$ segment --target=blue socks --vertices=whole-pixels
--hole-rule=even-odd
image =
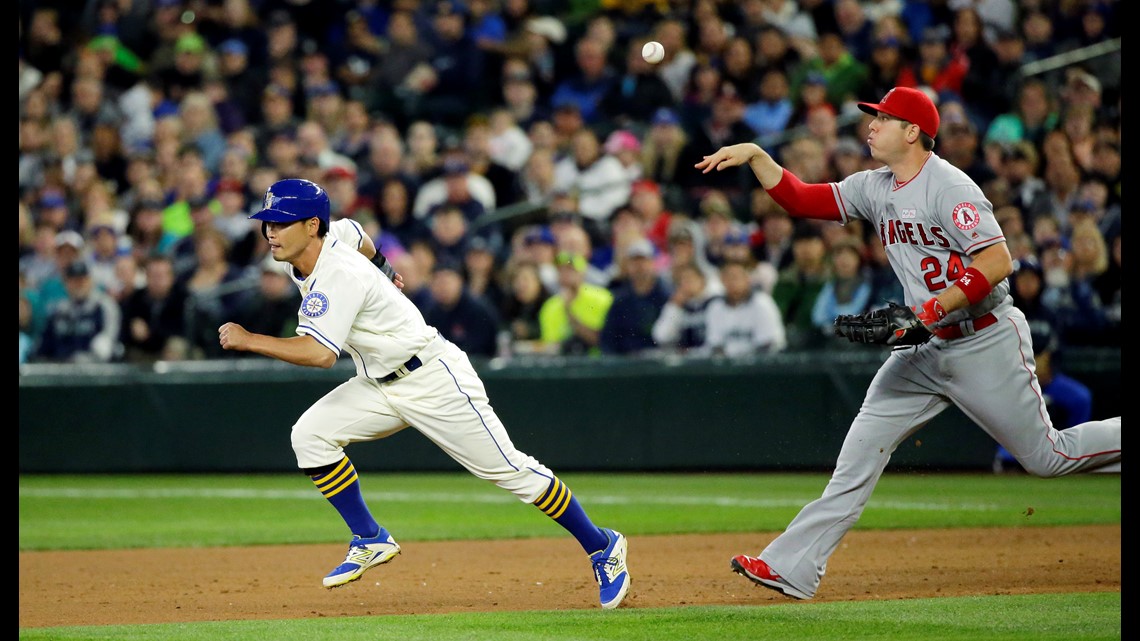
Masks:
[[[609,543],[607,535],[594,525],[568,487],[559,479],[555,477],[546,491],[533,504],[571,533],[589,555],[605,548]]]
[[[347,456],[329,472],[310,475],[311,479],[321,493],[337,510],[353,534],[366,538],[375,537],[380,529],[379,524],[375,521],[363,499],[357,473]]]

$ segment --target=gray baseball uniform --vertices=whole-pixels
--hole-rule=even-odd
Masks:
[[[814,596],[832,554],[847,531],[855,524],[896,447],[952,404],[1012,453],[1028,472],[1044,478],[1090,470],[1121,461],[1120,417],[1084,423],[1062,431],[1053,428],[1037,378],[1030,333],[1024,314],[1013,305],[1007,280],[1000,283],[981,302],[947,315],[937,326],[958,326],[961,336],[949,339],[937,337],[920,346],[895,348],[874,378],[845,439],[832,476],[821,497],[804,507],[784,531],[759,556],[802,599]],[[889,168],[859,172],[831,186],[844,223],[856,218],[868,221],[879,233],[892,266],[904,287],[907,305],[915,308],[951,285],[971,265],[971,254],[1005,239],[982,190],[960,170],[933,153],[916,177],[900,185]]]

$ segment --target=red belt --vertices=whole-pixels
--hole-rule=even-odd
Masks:
[[[936,329],[932,332],[937,336],[945,340],[950,340],[972,335],[979,331],[997,323],[997,318],[993,313],[988,313],[983,316],[954,325]]]

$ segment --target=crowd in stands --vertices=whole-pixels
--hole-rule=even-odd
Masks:
[[[293,336],[300,294],[271,259],[259,225],[249,220],[270,183],[287,176],[311,179],[327,189],[334,217],[358,221],[403,278],[405,293],[441,333],[476,358],[507,354],[687,354],[725,357],[846,346],[831,334],[833,317],[904,301],[876,229],[791,218],[767,195],[747,168],[703,174],[692,165],[721,146],[755,139],[805,182],[840,181],[855,171],[877,167],[864,142],[867,121],[855,102],[876,102],[894,85],[921,87],[937,101],[942,120],[935,150],[984,187],[1016,262],[1012,296],[1034,323],[1047,325],[1060,346],[1121,346],[1120,57],[1105,45],[1120,37],[1119,2],[1099,0],[91,0],[20,3],[20,362],[73,363],[235,358],[218,347],[217,326],[232,319],[259,333]],[[648,39],[664,43],[665,61],[651,66],[639,53]],[[1026,66],[1074,53],[1068,65]]]

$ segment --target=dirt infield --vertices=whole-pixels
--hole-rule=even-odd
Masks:
[[[361,581],[330,591],[321,587],[321,577],[343,558],[343,545],[322,545],[108,551],[21,552],[20,557],[19,627],[30,627],[329,617],[458,612],[597,608],[597,592],[587,560],[571,538],[456,543],[401,541],[403,553],[390,564],[370,571]],[[1112,526],[868,531],[851,531],[833,558],[815,602],[1033,593],[1121,591],[1121,526]],[[758,605],[794,602],[730,572],[729,559],[735,553],[757,553],[775,534],[630,536],[631,591],[622,607],[641,608],[693,605]]]

